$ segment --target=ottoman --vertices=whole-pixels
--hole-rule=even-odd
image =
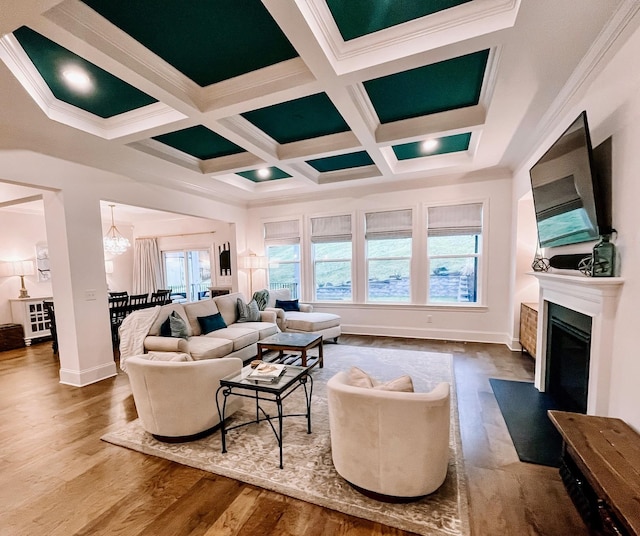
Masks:
[[[309,312],[285,311],[286,325],[286,332],[316,333],[322,334],[324,342],[332,338],[335,343],[341,334],[341,317],[335,314],[319,312]]]

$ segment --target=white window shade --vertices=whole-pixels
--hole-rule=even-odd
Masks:
[[[351,215],[342,215],[336,216],[311,218],[311,241],[315,243],[325,242],[341,242],[350,241],[352,237],[351,228]]]
[[[286,221],[270,222],[264,224],[265,241],[272,242],[284,242],[291,243],[300,241],[300,229],[299,220],[290,220]]]
[[[428,208],[428,236],[446,236],[459,235],[482,234],[482,203],[470,204],[445,206],[431,207]]]
[[[412,234],[412,209],[380,212],[365,213],[365,220],[366,226],[365,239],[411,238]]]

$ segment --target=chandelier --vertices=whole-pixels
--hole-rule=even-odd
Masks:
[[[121,234],[115,225],[113,211],[115,205],[109,205],[111,209],[111,216],[112,222],[111,226],[103,239],[103,245],[105,253],[112,255],[119,255],[125,252],[131,245],[128,239]]]

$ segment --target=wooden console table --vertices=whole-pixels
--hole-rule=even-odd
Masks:
[[[520,332],[519,341],[523,351],[526,351],[531,357],[536,358],[538,311],[538,303],[521,303],[520,318]]]
[[[587,523],[604,535],[640,535],[640,435],[620,419],[585,415],[554,410],[549,410],[549,417],[563,438],[563,463],[560,472],[571,497]]]

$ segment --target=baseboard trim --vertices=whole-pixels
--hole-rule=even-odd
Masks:
[[[77,387],[83,387],[117,375],[117,371],[115,362],[111,362],[93,368],[79,371],[61,368],[60,371],[60,383],[66,385]]]
[[[507,342],[510,338],[503,333],[471,331],[453,330],[414,328],[407,328],[387,326],[343,324],[341,326],[343,334],[397,337],[428,339],[452,341],[503,344],[509,346]]]

